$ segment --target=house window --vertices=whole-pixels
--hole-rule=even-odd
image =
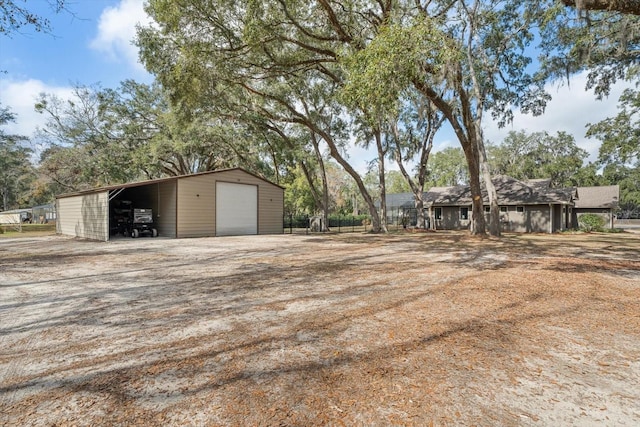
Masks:
[[[436,206],[434,214],[436,220],[441,220],[442,218],[442,208]]]
[[[490,213],[491,209],[490,206],[485,206],[484,208],[484,212],[486,213]]]
[[[524,213],[524,206],[516,206],[516,212],[519,213]]]
[[[468,220],[469,218],[469,208],[467,207],[461,207],[460,210],[460,219],[463,220]]]
[[[500,206],[500,212],[503,213],[507,213],[508,211],[508,207],[506,206]]]

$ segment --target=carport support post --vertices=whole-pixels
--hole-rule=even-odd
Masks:
[[[553,204],[550,203],[549,205],[550,209],[550,226],[549,233],[552,234],[553,234],[553,217],[554,219],[553,210]]]

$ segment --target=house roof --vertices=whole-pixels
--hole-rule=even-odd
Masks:
[[[614,208],[618,206],[619,198],[619,185],[613,185],[611,186],[587,187],[577,187],[577,197],[575,201],[575,208]]]
[[[498,197],[498,204],[503,205],[540,204],[567,204],[571,202],[573,194],[573,189],[554,189],[549,187],[549,180],[520,181],[504,175],[500,175],[492,178]],[[468,205],[472,204],[470,186],[454,186],[452,187],[433,187],[424,195],[425,203],[433,205]],[[484,204],[489,204],[488,195],[483,185],[482,192]]]
[[[107,186],[81,191],[70,193],[61,194],[56,196],[56,199],[103,192],[108,191],[141,186],[175,180],[188,177],[226,172],[235,170],[239,170],[278,187],[284,189],[284,187],[269,181],[240,167],[236,168],[223,169],[212,171],[207,171],[193,174],[169,177],[162,178],[151,180],[120,184]]]

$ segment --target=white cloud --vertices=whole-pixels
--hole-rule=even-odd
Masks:
[[[590,123],[596,123],[608,117],[614,117],[617,113],[617,105],[619,97],[624,89],[633,86],[633,83],[621,81],[614,85],[608,98],[598,101],[593,92],[585,90],[587,72],[573,76],[570,80],[568,85],[549,84],[546,89],[552,97],[543,115],[536,117],[515,112],[513,123],[501,129],[492,121],[489,113],[485,114],[484,134],[485,140],[495,143],[500,143],[507,135],[509,131],[517,131],[524,130],[529,133],[545,131],[552,135],[556,135],[558,131],[563,131],[573,136],[578,146],[586,150],[589,154],[588,161],[596,161],[601,141],[585,137],[586,125]],[[374,159],[377,155],[374,148],[365,149],[360,147],[350,147],[349,152],[351,161],[358,172],[362,174],[366,173],[367,161]],[[438,152],[448,147],[461,147],[451,127],[445,122],[441,130],[436,136],[432,153]],[[388,162],[389,169],[398,169],[394,162]]]
[[[38,127],[43,127],[46,120],[45,116],[36,112],[34,108],[35,103],[40,93],[48,93],[53,94],[62,99],[67,99],[72,97],[72,87],[49,86],[39,80],[31,79],[18,81],[14,80],[6,80],[0,79],[0,101],[3,107],[9,107],[10,111],[16,115],[16,121],[6,125],[5,130],[7,133],[27,136],[30,138]]]
[[[537,117],[515,112],[513,123],[500,130],[495,123],[488,122],[485,124],[484,135],[486,139],[495,143],[501,142],[507,135],[509,131],[517,131],[524,130],[529,133],[545,131],[554,136],[558,131],[564,131],[574,137],[578,146],[589,152],[589,161],[594,161],[597,157],[600,141],[584,137],[589,123],[593,124],[617,114],[617,108],[618,98],[624,89],[632,85],[628,82],[619,82],[613,86],[610,96],[600,101],[597,100],[593,92],[585,90],[587,72],[571,77],[569,85],[548,85],[547,90],[553,98],[548,104],[544,114]]]
[[[140,70],[144,69],[138,60],[138,49],[133,43],[136,33],[136,25],[140,24],[145,25],[151,22],[150,18],[143,9],[143,0],[123,0],[115,7],[108,7],[101,14],[98,25],[98,33],[94,39],[90,42],[90,48],[108,55],[111,59],[116,61],[123,60],[135,68]]]

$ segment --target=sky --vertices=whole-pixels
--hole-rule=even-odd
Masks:
[[[0,103],[17,115],[17,122],[4,127],[7,133],[31,136],[38,127],[43,127],[45,117],[35,112],[33,106],[38,94],[45,92],[67,99],[74,84],[89,85],[98,84],[104,88],[116,88],[122,80],[131,79],[148,84],[154,79],[138,61],[138,52],[132,42],[137,24],[148,24],[150,20],[143,10],[143,0],[66,0],[68,10],[54,14],[46,0],[29,0],[28,6],[34,12],[50,20],[52,28],[51,34],[38,33],[31,29],[9,36],[0,35]],[[569,82],[550,84],[546,87],[553,98],[543,116],[537,117],[516,113],[512,124],[501,130],[488,119],[484,127],[485,139],[499,143],[510,130],[546,131],[554,135],[559,131],[564,131],[574,136],[578,145],[589,152],[589,161],[596,160],[600,142],[585,137],[586,125],[616,115],[618,97],[629,83],[621,83],[614,86],[609,97],[598,102],[592,92],[585,91],[586,74],[575,75]],[[349,152],[349,160],[359,172],[364,173],[370,160],[375,158],[375,152],[352,146]],[[452,132],[444,130],[435,137],[433,152],[459,145]],[[390,163],[390,169],[397,168]]]

